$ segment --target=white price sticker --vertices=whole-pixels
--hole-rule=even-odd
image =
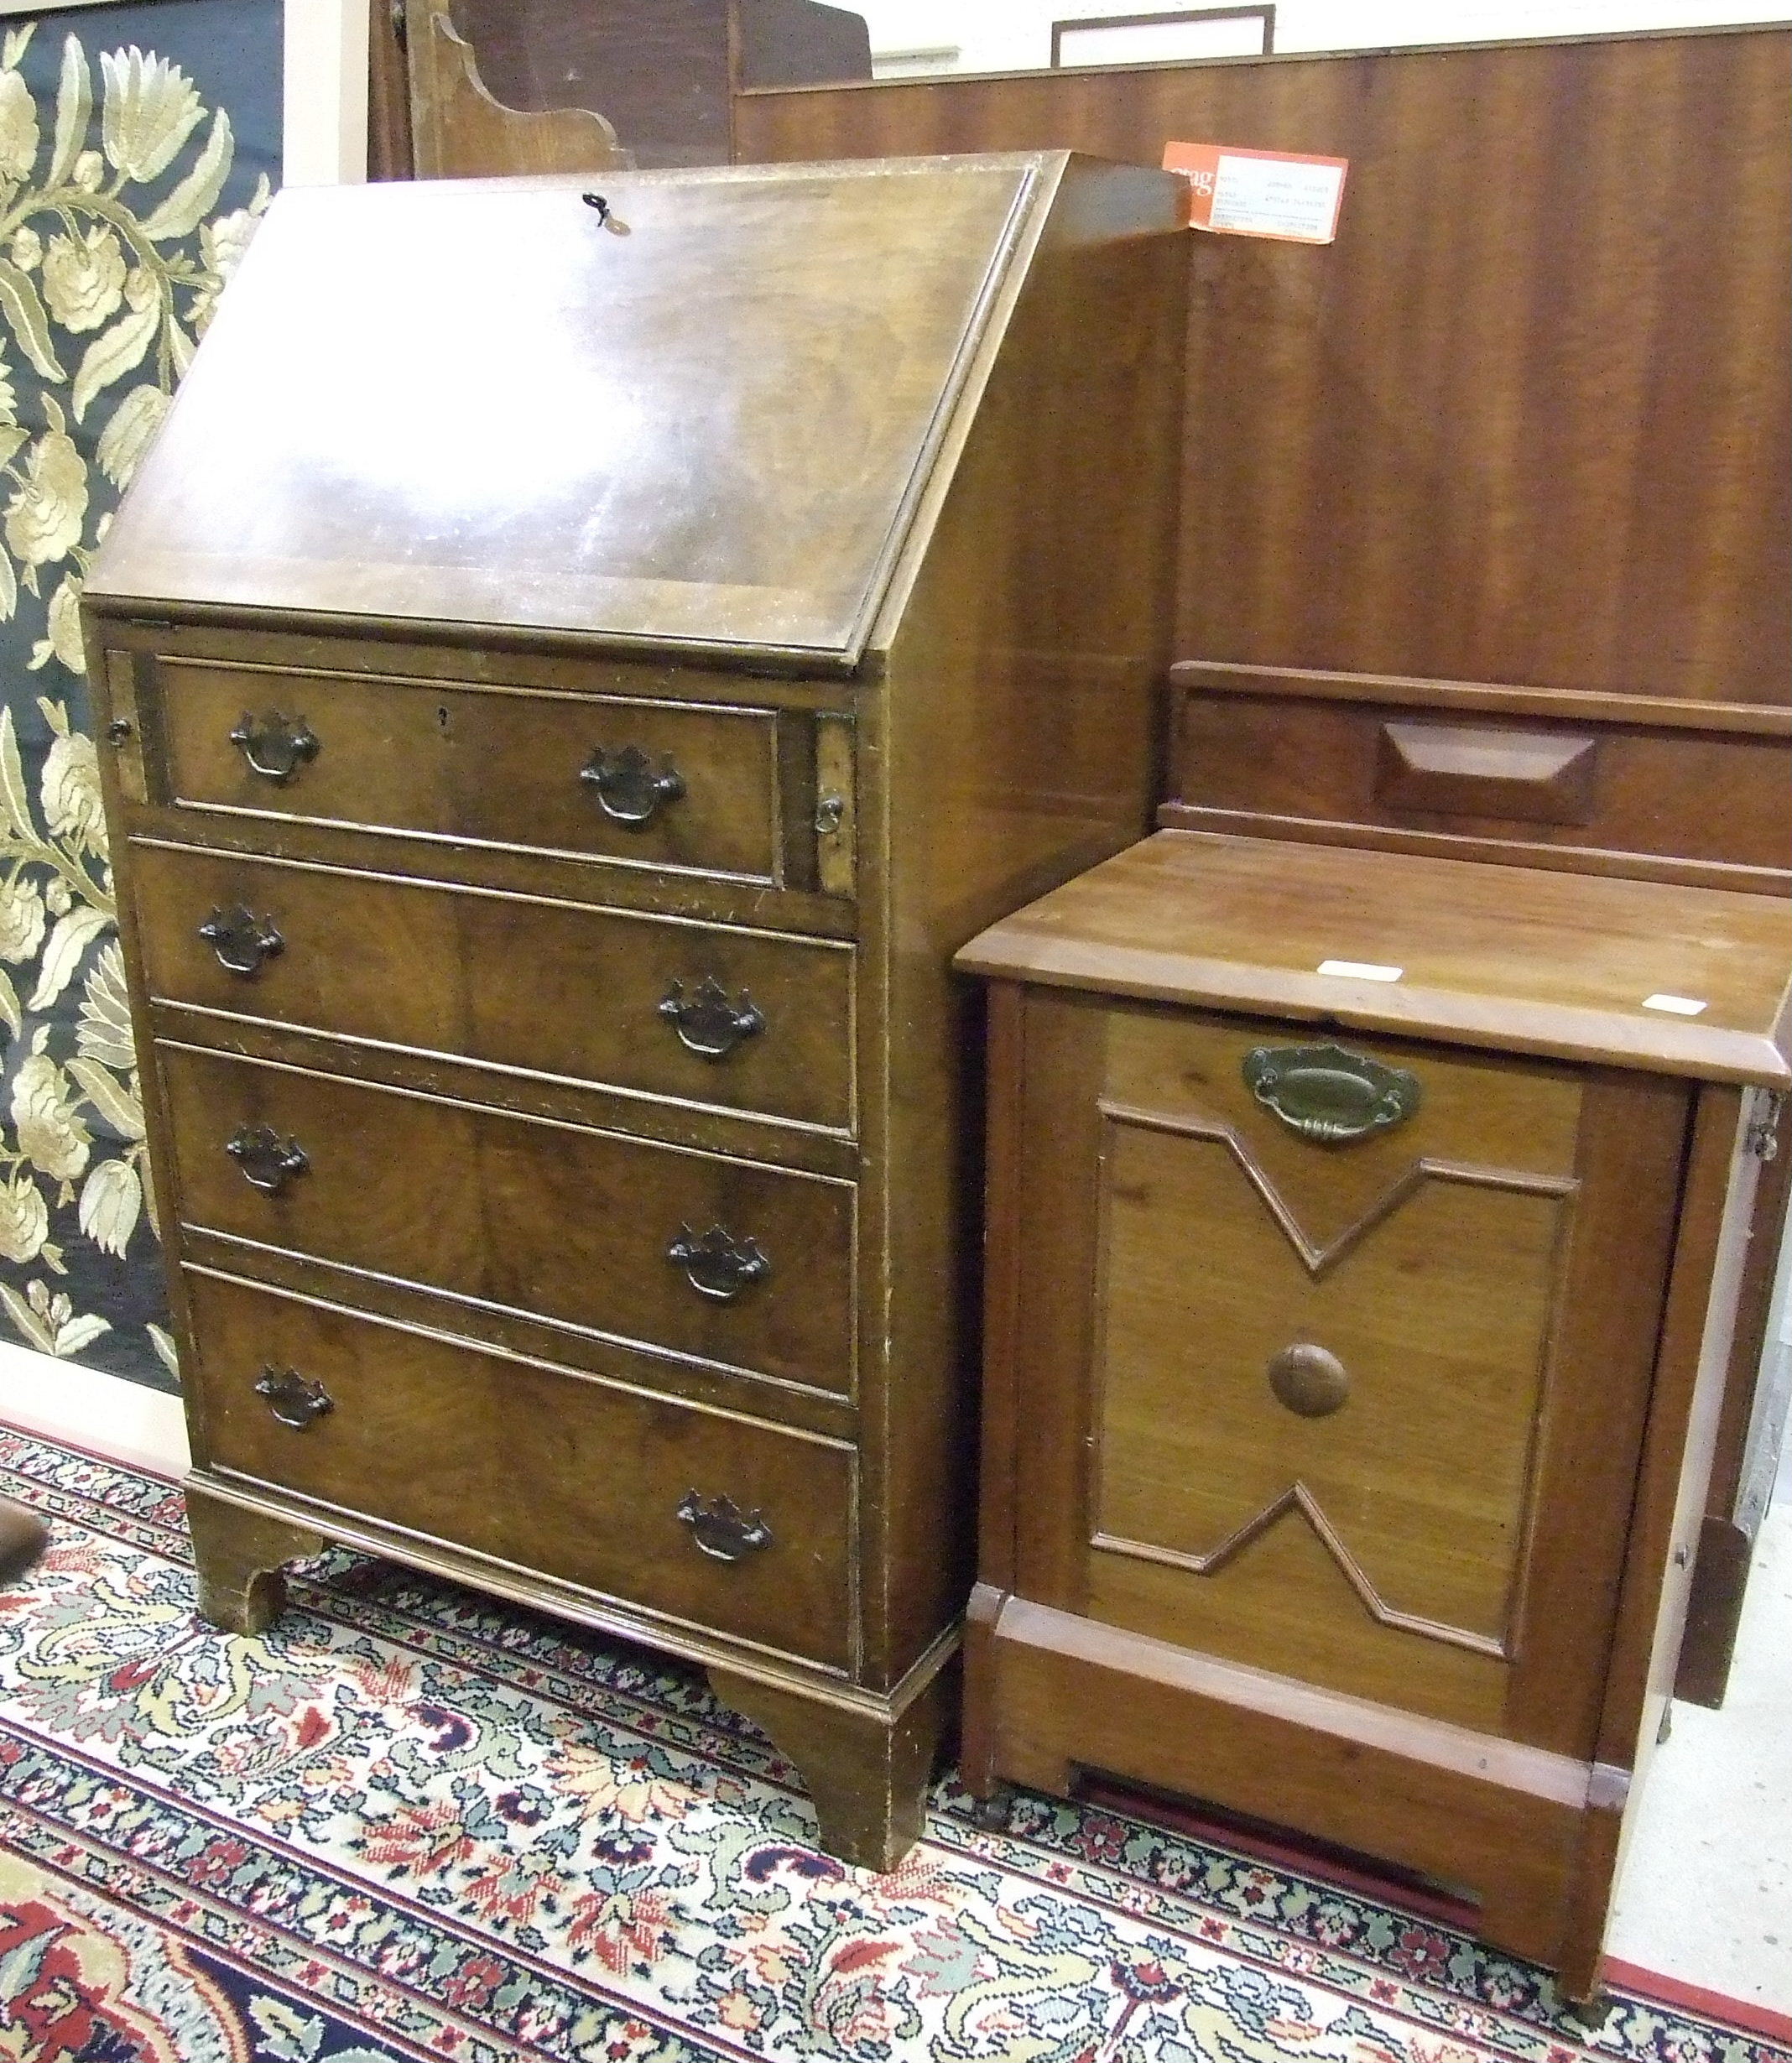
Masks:
[[[1398,982],[1403,977],[1404,968],[1380,963],[1370,963],[1337,959],[1329,959],[1320,962],[1317,970],[1321,975],[1383,982]]]

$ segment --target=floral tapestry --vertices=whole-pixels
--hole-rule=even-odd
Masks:
[[[269,200],[279,171],[281,23],[279,0],[164,0],[16,18],[0,44],[0,1338],[170,1389],[177,1379],[123,975],[79,633],[81,584],[112,516]]]

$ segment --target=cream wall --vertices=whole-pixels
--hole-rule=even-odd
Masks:
[[[362,181],[367,174],[368,0],[286,0],[284,13],[284,185],[300,185]]]
[[[1275,46],[1279,51],[1313,50],[1775,21],[1792,13],[1784,0],[1277,0]],[[1222,3],[1222,0],[856,0],[870,28],[873,54],[942,46],[956,49],[956,57],[928,64],[878,65],[878,71],[900,75],[927,70],[998,70],[1043,66],[1049,62],[1051,22],[1158,12]]]

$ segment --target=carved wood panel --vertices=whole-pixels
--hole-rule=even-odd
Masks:
[[[1604,1321],[1590,1353],[1585,1272],[1607,1242],[1626,1186],[1603,1161],[1609,1092],[1567,1067],[1405,1042],[1135,1006],[1097,1010],[1040,1003],[1027,1048],[1034,1091],[1058,1113],[1034,1180],[1060,1196],[1074,1167],[1073,1195],[1024,1291],[1044,1385],[1057,1380],[1055,1339],[1081,1368],[1071,1415],[1084,1459],[1072,1478],[1047,1458],[1044,1415],[1061,1407],[1040,1388],[1039,1439],[1023,1434],[1020,1588],[1110,1624],[1434,1717],[1575,1749],[1582,1738],[1578,1675],[1597,1670],[1617,1529],[1577,1521],[1571,1550],[1543,1508],[1544,1484],[1592,1483],[1637,1436],[1634,1352]],[[1417,1107],[1353,1142],[1315,1144],[1259,1100],[1244,1064],[1255,1050],[1332,1045],[1417,1081]],[[1581,1622],[1571,1665],[1550,1629],[1563,1612]],[[1554,1684],[1543,1712],[1539,1665]]]
[[[1425,1157],[1413,1161],[1363,1214],[1322,1245],[1229,1127],[1185,1124],[1110,1106],[1105,1110],[1094,1429],[1097,1440],[1091,1548],[1185,1571],[1169,1623],[1139,1627],[1201,1648],[1265,1662],[1263,1627],[1239,1627],[1230,1600],[1209,1614],[1211,1592],[1240,1590],[1278,1624],[1270,1644],[1294,1666],[1291,1644],[1326,1648],[1338,1688],[1364,1689],[1351,1651],[1357,1630],[1375,1624],[1507,1659],[1565,1208],[1574,1180]],[[1310,1530],[1330,1565],[1271,1577],[1257,1548],[1275,1528]],[[1299,1348],[1331,1379],[1303,1387],[1283,1359]]]

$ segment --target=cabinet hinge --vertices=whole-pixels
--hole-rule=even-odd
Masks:
[[[1778,1126],[1784,1100],[1784,1091],[1761,1091],[1745,1133],[1745,1150],[1764,1163],[1774,1161],[1779,1153]]]

